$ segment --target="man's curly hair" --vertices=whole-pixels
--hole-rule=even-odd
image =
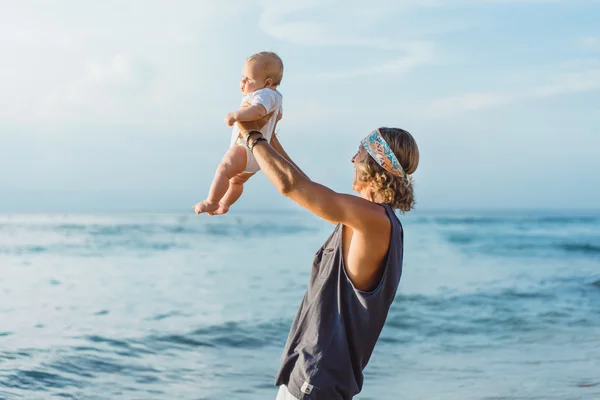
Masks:
[[[389,204],[393,209],[398,209],[403,213],[407,212],[414,208],[415,202],[412,174],[417,168],[419,161],[419,151],[416,142],[410,133],[402,129],[394,128],[380,127],[379,131],[396,156],[406,173],[405,177],[399,177],[390,173],[381,167],[372,157],[368,157],[358,165],[358,179],[367,184],[376,193],[383,203]]]

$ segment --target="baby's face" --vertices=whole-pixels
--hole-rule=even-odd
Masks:
[[[240,83],[240,89],[244,95],[263,88],[265,87],[266,75],[264,69],[260,68],[260,63],[256,62],[254,59],[244,64],[242,79]]]

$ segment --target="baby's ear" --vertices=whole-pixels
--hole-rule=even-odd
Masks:
[[[267,78],[265,81],[265,85],[269,87],[273,85],[273,80],[271,78]]]

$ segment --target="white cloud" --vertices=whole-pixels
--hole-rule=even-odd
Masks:
[[[548,97],[560,95],[566,95],[574,93],[583,93],[593,91],[600,90],[600,68],[590,70],[560,75],[553,79],[551,83],[543,85],[537,86],[528,91],[523,93],[523,97]]]
[[[342,2],[330,0],[283,1],[232,1],[225,2],[182,0],[174,6],[161,1],[125,2],[116,1],[88,2],[65,0],[60,8],[50,3],[14,2],[3,8],[0,18],[0,120],[4,123],[42,124],[50,122],[71,123],[107,121],[153,124],[194,123],[203,111],[207,117],[217,106],[207,102],[202,94],[219,87],[220,77],[241,67],[230,63],[238,57],[225,44],[239,41],[240,31],[251,35],[256,30],[253,10],[259,10],[258,28],[271,37],[284,42],[280,47],[295,45],[312,47],[353,48],[379,52],[372,64],[365,58],[361,66],[336,65],[331,59],[323,63],[321,79],[339,79],[384,74],[395,76],[409,73],[420,66],[443,62],[437,51],[441,48],[436,41],[440,33],[465,29],[466,24],[437,16],[432,21],[418,11],[424,8],[452,5],[451,1],[383,0]],[[214,30],[224,26],[231,37],[214,37]],[[476,0],[465,0],[461,4],[474,4]],[[303,71],[297,69],[296,76],[301,78]]]
[[[132,86],[140,79],[139,75],[134,73],[132,65],[133,61],[131,54],[117,53],[104,60],[87,59],[80,73],[64,83],[61,87],[41,98],[42,106],[38,111],[38,117],[43,117],[48,120],[56,116],[73,121],[88,118],[114,117],[119,115],[121,111],[127,110],[126,102],[130,102],[130,106],[135,106],[137,90]],[[147,88],[152,81],[137,82],[143,88]]]
[[[279,40],[297,45],[318,48],[327,47],[367,49],[384,52],[379,64],[344,70],[340,68],[334,72],[319,74],[311,74],[311,78],[340,79],[387,73],[402,74],[422,65],[430,64],[434,61],[438,62],[435,43],[443,34],[465,30],[476,25],[474,21],[429,15],[421,11],[425,9],[449,7],[460,5],[480,5],[482,0],[373,0],[367,2],[360,0],[339,1],[331,0],[307,0],[300,2],[273,0],[265,0],[261,2],[263,8],[259,21],[259,27],[267,34]],[[483,0],[491,6],[495,3],[525,3],[536,2],[553,3],[561,0]]]
[[[420,9],[443,5],[445,1],[409,0],[374,0],[367,2],[360,0],[339,1],[331,0],[308,0],[301,2],[266,0],[261,2],[263,8],[259,21],[259,28],[269,35],[279,40],[303,46],[322,47],[348,47],[380,50],[403,51],[414,43],[430,41],[425,38],[453,31],[467,30],[470,25],[463,21],[457,23],[448,19],[434,17],[430,21],[427,15],[418,13]]]
[[[579,48],[580,48],[586,51],[596,52],[600,52],[600,37],[588,36],[579,39],[578,44]]]
[[[381,17],[385,15],[386,8],[384,4],[377,5],[352,2],[343,5],[334,1],[326,1],[309,0],[302,2],[295,3],[289,2],[264,2],[264,8],[259,20],[259,27],[267,34],[277,39],[299,45],[312,46],[362,47],[385,50],[402,50],[403,46],[400,42],[384,35],[378,35],[376,27]]]
[[[366,3],[357,1],[342,4],[335,1],[318,1],[314,0],[299,3],[271,2],[263,2],[264,8],[259,21],[259,27],[267,34],[279,40],[298,45],[312,47],[363,48],[382,52],[379,63],[348,69],[334,66],[334,72],[310,73],[310,79],[345,79],[355,77],[382,74],[406,74],[415,68],[432,62],[435,58],[434,51],[435,47],[433,41],[416,39],[415,34],[408,25],[395,31],[382,33],[380,28],[388,23],[384,19],[394,13],[405,16],[416,3],[409,1],[400,2],[380,1]],[[424,34],[423,29],[419,29],[419,34]]]
[[[311,79],[344,79],[363,76],[389,74],[397,76],[406,74],[415,69],[424,65],[430,64],[435,61],[433,47],[433,43],[427,42],[419,42],[406,45],[404,51],[405,55],[391,60],[383,61],[382,63],[366,67],[344,70],[333,72],[309,75]]]
[[[153,124],[162,121],[171,125],[193,120],[208,107],[198,106],[199,98],[216,83],[203,77],[219,67],[214,63],[206,65],[207,54],[220,44],[210,35],[216,28],[237,21],[249,6],[238,1],[222,4],[206,0],[202,1],[179,1],[176,7],[161,1],[148,1],[140,3],[64,1],[60,7],[47,3],[14,3],[0,13],[0,108],[0,122],[4,124],[18,124],[31,125],[51,123],[65,124],[109,122],[117,123]],[[223,62],[226,63],[236,55],[223,54]]]
[[[441,116],[462,111],[470,111],[508,104],[515,98],[515,94],[505,93],[496,93],[472,92],[443,98],[436,100],[428,107],[427,114],[434,116]]]
[[[596,91],[600,91],[600,67],[588,70],[561,74],[549,78],[547,83],[533,84],[518,89],[493,92],[470,92],[435,100],[426,108],[424,114],[433,118],[446,116],[461,112],[478,110],[514,104],[527,100],[554,97],[564,95]]]

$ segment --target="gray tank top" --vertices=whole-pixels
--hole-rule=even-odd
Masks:
[[[342,225],[337,226],[315,256],[307,290],[292,325],[282,357],[280,369],[274,382],[277,386],[285,384],[292,395],[300,400],[341,399],[350,399],[361,391],[363,382],[363,370],[367,364],[383,327],[390,307],[395,297],[401,276],[403,255],[403,229],[391,206],[384,204],[391,226],[391,238],[382,276],[376,288],[370,292],[361,291],[355,288],[347,276],[342,257]]]

